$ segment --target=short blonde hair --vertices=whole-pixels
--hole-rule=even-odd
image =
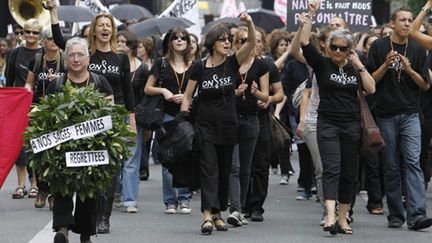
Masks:
[[[24,31],[29,28],[33,28],[37,29],[39,33],[41,32],[43,27],[42,26],[39,22],[39,21],[34,18],[31,18],[29,19],[24,23],[23,27]]]

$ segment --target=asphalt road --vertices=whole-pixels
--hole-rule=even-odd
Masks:
[[[353,228],[355,234],[351,236],[339,234],[333,237],[323,231],[319,224],[321,213],[319,204],[315,200],[303,201],[296,201],[296,181],[298,173],[291,179],[289,185],[278,185],[280,175],[271,174],[270,179],[269,196],[265,205],[266,210],[264,222],[249,222],[249,225],[237,228],[230,228],[228,232],[214,232],[209,236],[200,235],[200,226],[202,222],[202,217],[199,211],[200,207],[200,201],[199,194],[194,196],[192,203],[192,215],[165,215],[162,199],[161,169],[159,165],[151,165],[150,180],[140,183],[140,189],[138,213],[134,214],[127,214],[124,209],[113,209],[111,220],[111,233],[91,238],[94,243],[139,243],[174,242],[178,243],[187,242],[222,242],[227,243],[252,242],[285,242],[388,242],[397,243],[432,242],[432,229],[416,232],[407,230],[405,225],[400,229],[387,229],[385,216],[377,216],[368,214],[366,207],[365,195],[358,195],[355,210]],[[53,235],[51,228],[52,214],[47,207],[43,209],[37,209],[33,207],[33,199],[26,198],[18,200],[10,198],[16,186],[16,174],[14,168],[0,192],[0,243],[51,243]],[[432,191],[430,187],[427,193],[428,216],[432,216]],[[70,242],[79,242],[79,235],[70,233]],[[292,165],[298,169],[298,162],[294,156]]]

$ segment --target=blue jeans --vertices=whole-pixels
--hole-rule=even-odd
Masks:
[[[404,207],[402,201],[402,185],[406,186],[406,214],[408,227],[412,227],[420,217],[426,216],[426,202],[423,173],[420,166],[419,160],[421,144],[421,133],[419,115],[417,114],[404,114],[386,118],[381,117],[377,117],[377,123],[383,136],[386,145],[381,152],[381,160],[383,165],[384,179],[384,186],[389,210],[388,221],[396,220],[405,221]],[[405,177],[402,177],[400,164],[405,169]],[[401,182],[401,178],[405,178],[405,183]]]
[[[140,179],[139,178],[140,164],[142,152],[143,135],[143,130],[141,127],[137,127],[137,131],[136,142],[135,146],[131,148],[132,156],[125,162],[123,170],[123,187],[122,189],[124,205],[125,207],[132,206],[137,206],[138,192]]]
[[[163,199],[164,203],[166,206],[171,205],[176,205],[185,202],[189,202],[192,196],[192,195],[188,188],[184,187],[180,188],[176,188],[172,186],[173,180],[172,175],[168,170],[168,169],[162,166],[162,173],[163,195]],[[175,118],[165,113],[163,122],[167,122],[172,120]]]

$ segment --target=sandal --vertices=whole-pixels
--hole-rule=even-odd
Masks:
[[[47,192],[41,192],[43,191],[39,192],[34,203],[35,208],[44,208],[46,205],[46,201],[48,194]]]
[[[372,209],[368,212],[371,214],[376,215],[383,215],[384,213],[384,209],[380,207]]]
[[[338,232],[339,233],[343,234],[352,235],[353,233],[353,232],[352,228],[345,228],[339,227]]]
[[[201,232],[202,234],[206,234],[210,235],[212,233],[214,224],[212,220],[210,219],[206,219],[201,226]]]
[[[12,195],[12,198],[15,199],[21,199],[28,193],[26,189],[25,190],[25,186],[18,186],[15,191]]]
[[[228,229],[228,227],[224,220],[219,216],[215,215],[213,215],[212,218],[214,224],[217,231],[227,231]],[[215,223],[218,222],[220,223]]]
[[[28,194],[28,198],[36,198],[38,194],[38,188],[36,187],[31,187]]]

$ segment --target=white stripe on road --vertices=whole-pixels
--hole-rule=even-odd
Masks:
[[[52,228],[52,219],[48,224],[31,239],[28,243],[46,243],[53,242],[53,240],[55,233]]]

